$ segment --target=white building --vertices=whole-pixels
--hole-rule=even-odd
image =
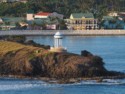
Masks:
[[[33,10],[29,10],[26,15],[27,22],[28,21],[34,20],[34,11]]]
[[[29,1],[27,0],[19,0],[19,2],[26,3]]]
[[[118,13],[116,12],[111,12],[107,15],[109,16],[116,17],[118,16]]]
[[[62,44],[63,36],[60,32],[57,32],[54,36],[54,47],[51,47],[50,51],[55,52],[67,52],[66,48],[64,48]]]
[[[3,23],[3,21],[0,17],[0,23]]]

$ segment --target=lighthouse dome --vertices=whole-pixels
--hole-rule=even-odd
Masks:
[[[59,32],[57,32],[54,36],[54,38],[62,38],[62,34]]]

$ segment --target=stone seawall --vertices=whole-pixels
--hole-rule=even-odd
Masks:
[[[60,31],[63,35],[72,36],[77,36],[75,35],[80,36],[101,36],[105,35],[103,36],[114,35],[125,35],[125,30],[12,30],[8,31],[0,31],[0,36],[15,35],[22,35],[26,36],[31,35],[38,35],[42,36],[43,35],[44,36],[49,35],[53,35],[58,31]]]

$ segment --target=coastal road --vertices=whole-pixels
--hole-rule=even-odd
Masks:
[[[63,35],[72,36],[94,36],[98,35],[96,36],[105,35],[103,36],[112,35],[125,35],[125,30],[10,30],[8,31],[0,31],[0,36],[9,36],[14,35],[19,36],[17,35],[28,36],[39,36],[37,35],[44,36],[49,36],[50,35],[51,36],[55,34],[56,32],[60,31]]]

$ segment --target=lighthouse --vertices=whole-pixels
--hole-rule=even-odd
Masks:
[[[62,47],[62,41],[63,37],[61,33],[59,32],[57,32],[54,36],[54,47],[57,48]]]
[[[56,32],[54,36],[54,47],[52,47],[51,46],[50,51],[55,52],[67,52],[66,48],[63,47],[62,42],[63,40],[63,36],[60,32]]]

